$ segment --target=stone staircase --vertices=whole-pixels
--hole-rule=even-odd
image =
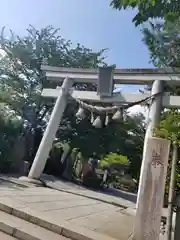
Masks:
[[[3,240],[18,240],[16,239],[23,240],[67,240],[70,239],[63,236],[48,230],[44,228],[14,216],[4,212],[0,211],[0,239]]]
[[[46,188],[32,184],[25,184],[15,179],[9,177],[6,179],[0,177],[0,240],[7,239],[11,240],[15,239],[24,240],[37,240],[46,239],[51,240],[50,238],[62,240],[68,239],[75,240],[115,240],[117,239],[126,240],[131,232],[131,228],[133,217],[123,212],[123,208],[115,206],[111,202],[107,203],[100,200],[95,200],[96,196],[92,198],[83,195],[85,190],[89,194],[94,192],[84,189],[82,190],[83,194],[75,194],[72,192],[63,191],[64,188],[72,190],[75,189],[75,193],[80,191],[79,186],[73,186],[73,187],[63,183],[62,190],[58,191],[51,188]],[[96,195],[100,195],[97,192]]]

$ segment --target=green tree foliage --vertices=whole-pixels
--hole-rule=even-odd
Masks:
[[[171,140],[173,144],[174,143],[180,145],[180,114],[178,110],[168,110],[163,113],[161,121],[158,127],[155,131],[155,135],[159,137]]]
[[[125,156],[127,156],[129,160],[131,163],[130,167],[130,171],[133,177],[138,178],[140,170],[142,158],[143,144],[144,140],[145,130],[144,116],[141,114],[131,116],[127,115],[127,118],[125,122],[113,123],[111,124],[107,127],[103,129],[98,129],[101,131],[99,135],[99,141],[101,142],[101,146],[103,147],[100,154],[98,155],[102,154],[101,156],[103,157],[111,152],[119,154]],[[100,145],[97,141],[97,146],[99,147]]]
[[[134,22],[136,26],[143,23],[148,21],[149,20],[160,18],[168,21],[172,21],[176,20],[179,16],[180,10],[180,1],[178,0],[172,0],[168,1],[160,0],[112,0],[111,5],[114,8],[119,10],[123,9],[132,8],[136,8],[137,9],[137,13],[133,19],[133,23]]]
[[[156,66],[159,67],[170,67],[174,68],[176,67],[178,68],[180,64],[180,39],[179,35],[180,31],[180,19],[179,19],[174,23],[170,23],[165,25],[163,24],[151,24],[147,27],[143,29],[143,39],[149,50],[152,63]],[[176,72],[179,69],[175,69]]]
[[[3,90],[12,97],[8,103],[11,107],[14,110],[23,118],[31,122],[24,112],[25,106],[34,109],[35,119],[42,119],[45,110],[44,103],[41,105],[40,96],[41,90],[46,83],[46,79],[41,69],[41,64],[47,64],[51,66],[88,68],[96,68],[100,62],[101,64],[103,59],[101,56],[104,51],[94,52],[90,49],[84,47],[79,44],[73,48],[71,42],[64,39],[59,35],[59,29],[54,29],[53,27],[49,26],[40,30],[35,29],[34,27],[30,26],[27,30],[27,35],[23,37],[18,36],[12,32],[10,38],[4,37],[4,28],[2,31],[0,41],[0,48],[7,54],[0,60],[0,65],[1,73],[0,77],[1,91]]]
[[[11,169],[13,158],[14,157],[12,154],[12,149],[16,141],[20,136],[21,126],[21,121],[12,113],[8,111],[8,115],[3,103],[1,101],[0,103],[0,172],[6,172],[10,169]]]
[[[100,64],[104,64],[102,55],[104,50],[97,52],[95,52],[79,44],[73,47],[71,41],[64,40],[59,34],[59,29],[55,29],[50,26],[40,29],[41,30],[36,29],[31,25],[27,30],[27,34],[24,36],[19,36],[11,31],[10,37],[5,37],[4,28],[2,30],[0,38],[0,48],[5,52],[5,56],[0,59],[0,83],[1,101],[3,101],[9,109],[18,115],[28,127],[29,131],[36,132],[37,127],[46,125],[46,119],[48,116],[52,106],[52,102],[43,102],[40,96],[42,88],[47,85],[46,79],[41,69],[41,64],[47,64],[51,66],[88,68],[96,68]],[[92,90],[95,87],[91,85],[79,85],[75,87]],[[72,122],[66,114],[64,123],[67,127],[67,121]],[[28,157],[33,157],[33,155]]]

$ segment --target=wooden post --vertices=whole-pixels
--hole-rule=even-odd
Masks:
[[[168,161],[170,146],[170,141],[165,139],[151,137],[147,139],[147,146],[145,160],[147,166],[142,174],[142,182],[141,187],[139,191],[139,199],[138,203],[134,229],[133,240],[157,240],[159,239],[161,219],[162,208],[163,204],[165,183],[166,175],[167,171]]]

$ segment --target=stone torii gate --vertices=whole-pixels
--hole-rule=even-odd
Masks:
[[[48,81],[56,82],[57,84],[62,83],[62,86],[55,89],[44,88],[42,92],[42,97],[51,98],[55,98],[56,102],[52,112],[50,120],[46,129],[38,150],[29,173],[28,178],[32,180],[39,180],[42,172],[43,172],[48,156],[60,122],[68,101],[70,94],[73,98],[95,103],[101,102],[104,103],[115,103],[118,105],[122,105],[139,101],[151,96],[153,97],[149,102],[148,126],[147,127],[144,143],[143,158],[140,177],[139,192],[141,190],[143,183],[142,184],[143,174],[147,171],[146,156],[148,144],[148,139],[152,136],[154,127],[158,124],[161,114],[161,110],[164,108],[180,108],[180,97],[176,96],[170,96],[170,94],[164,91],[164,87],[168,88],[168,86],[176,86],[180,85],[180,72],[175,73],[172,69],[115,69],[113,72],[111,68],[100,68],[96,70],[88,69],[60,68],[58,67],[42,66],[42,69],[45,73]],[[124,84],[147,85],[151,85],[152,87],[151,94],[123,93],[113,93],[114,84]],[[97,92],[87,91],[77,91],[72,88],[74,83],[90,83],[97,84]]]
[[[151,95],[163,92],[165,86],[175,86],[180,85],[180,72],[175,73],[170,69],[116,69],[112,72],[112,68],[100,68],[99,70],[85,69],[63,68],[46,66],[42,66],[42,70],[44,71],[48,81],[55,82],[58,84],[63,82],[61,88],[52,89],[46,88],[42,90],[42,97],[51,98],[55,98],[57,99],[49,122],[38,150],[29,174],[29,178],[35,179],[39,179],[44,168],[59,124],[68,101],[68,95],[72,95],[74,98],[91,102],[116,103],[120,105],[134,102],[142,100],[150,96],[149,94],[127,93],[113,93],[114,84],[123,84],[146,85],[152,85]],[[151,103],[149,109],[148,125],[146,133],[145,146],[147,137],[152,136],[152,130],[158,122],[160,118],[162,108],[175,108],[180,107],[180,97],[176,96],[171,96],[166,92],[156,96]],[[86,91],[77,91],[72,89],[73,83],[92,83],[98,85],[98,92]],[[144,169],[144,160],[142,163],[142,169]],[[146,148],[144,147],[144,153]]]
[[[49,122],[38,150],[29,174],[29,178],[35,179],[39,179],[42,172],[45,166],[56,132],[64,111],[68,102],[68,95],[72,95],[74,98],[91,102],[116,103],[120,105],[134,102],[142,100],[150,96],[149,94],[127,93],[113,93],[114,84],[124,84],[147,85],[152,85],[151,95],[155,95],[154,99],[151,101],[149,109],[148,125],[146,133],[145,146],[147,137],[152,136],[152,131],[160,119],[162,108],[175,108],[180,107],[180,97],[176,96],[170,96],[170,94],[166,92],[156,96],[156,94],[163,92],[165,86],[175,86],[180,85],[180,73],[175,73],[170,69],[147,69],[115,69],[113,73],[111,68],[100,68],[99,70],[85,69],[63,68],[46,66],[42,66],[42,69],[45,73],[48,81],[59,83],[63,83],[61,88],[52,89],[46,88],[42,90],[42,97],[51,98],[55,98],[57,99]],[[98,92],[88,91],[77,91],[72,89],[73,83],[92,83],[98,85]],[[144,162],[142,162],[142,169],[144,169]],[[144,153],[146,148],[144,147]]]

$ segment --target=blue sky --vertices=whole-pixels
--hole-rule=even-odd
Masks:
[[[38,28],[43,27],[50,24],[57,28],[60,28],[62,36],[75,42],[79,42],[90,48],[97,50],[104,48],[109,48],[107,54],[109,63],[116,64],[118,68],[136,68],[150,67],[149,60],[148,51],[141,40],[142,37],[139,29],[134,27],[132,20],[133,15],[134,17],[134,12],[130,10],[120,12],[113,9],[109,6],[110,1],[106,0],[52,0],[54,1],[46,0],[1,0],[0,26],[6,26],[19,34],[24,34],[27,27],[30,24]]]
[[[11,29],[15,32],[21,35],[25,34],[25,31],[29,24],[31,24],[37,28],[44,27],[48,25],[52,25],[56,28],[61,28],[61,35],[65,38],[70,40],[75,43],[78,42],[94,50],[98,50],[102,48],[108,48],[107,54],[107,60],[109,64],[116,64],[117,68],[145,68],[152,67],[149,63],[149,57],[147,48],[142,42],[142,37],[140,29],[136,28],[132,22],[132,19],[136,12],[130,10],[128,11],[118,11],[113,9],[109,6],[110,0],[38,0],[1,0],[0,27],[5,26]],[[129,87],[125,89],[131,90],[136,88]]]

